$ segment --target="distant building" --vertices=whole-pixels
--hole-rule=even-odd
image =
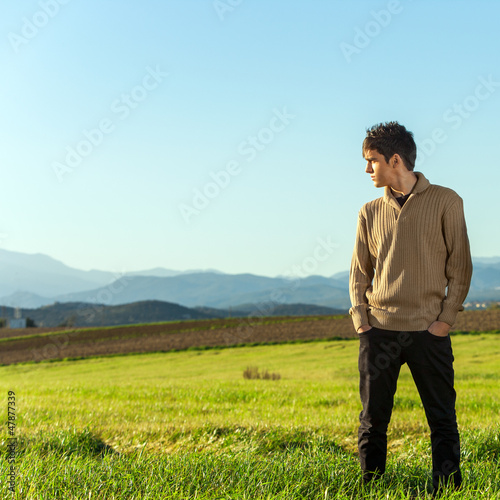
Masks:
[[[12,328],[27,328],[27,318],[22,318],[21,308],[17,307],[16,306],[14,313],[14,318],[9,319],[9,327]]]
[[[27,328],[27,318],[12,318],[10,319],[9,320],[9,328]]]

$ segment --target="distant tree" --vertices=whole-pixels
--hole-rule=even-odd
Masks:
[[[29,327],[36,327],[35,321],[32,319],[28,317],[26,319],[26,326]]]

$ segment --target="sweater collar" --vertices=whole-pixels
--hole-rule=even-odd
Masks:
[[[430,186],[430,182],[427,179],[422,173],[418,172],[414,172],[417,178],[417,181],[413,188],[411,192],[410,197],[415,194],[421,193]],[[401,208],[399,204],[393,194],[390,187],[386,185],[384,196],[384,201],[389,204],[400,210]]]

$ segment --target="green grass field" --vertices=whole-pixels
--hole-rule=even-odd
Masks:
[[[340,499],[371,498],[383,499],[425,498],[430,487],[430,443],[424,413],[407,367],[402,368],[389,437],[389,467],[383,480],[371,489],[362,489],[356,453],[357,428],[360,405],[358,395],[357,340],[331,341],[148,354],[0,367],[0,386],[6,416],[9,389],[15,392],[17,452],[15,458],[15,494],[8,491],[7,426],[2,427],[1,498],[32,499]],[[454,335],[458,421],[461,429],[464,485],[460,492],[447,494],[442,498],[500,498],[500,421],[499,383],[500,338],[498,334]],[[281,374],[281,380],[243,379],[243,372],[249,365]]]

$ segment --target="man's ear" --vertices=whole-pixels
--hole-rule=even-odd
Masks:
[[[400,165],[402,164],[402,160],[399,154],[395,153],[392,157],[390,161],[392,162],[392,167],[395,168]]]

